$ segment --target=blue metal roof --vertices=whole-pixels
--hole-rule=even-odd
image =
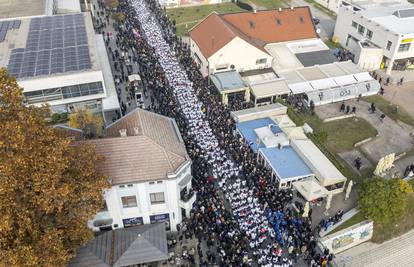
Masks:
[[[236,126],[239,131],[247,142],[250,143],[250,146],[253,150],[256,153],[259,148],[263,148],[266,146],[263,144],[257,144],[257,137],[255,132],[254,131],[255,129],[267,126],[270,124],[274,125],[271,129],[274,134],[282,132],[282,130],[276,124],[273,120],[267,117],[267,118],[258,119],[239,123],[236,123]]]
[[[267,161],[276,172],[281,179],[285,179],[305,176],[312,175],[312,171],[310,169],[293,148],[288,146],[281,149],[275,148],[260,148],[260,152],[264,155]]]
[[[220,72],[210,75],[210,77],[216,87],[219,91],[231,90],[233,89],[242,88],[246,87],[246,85],[237,71],[227,71],[223,72]]]

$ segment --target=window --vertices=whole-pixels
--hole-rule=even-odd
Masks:
[[[157,184],[162,184],[164,182],[162,181],[157,181]]]
[[[133,184],[128,184],[127,187],[131,187],[129,188],[133,187]]]
[[[156,193],[150,193],[150,198],[151,204],[160,204],[165,203],[164,193],[163,192],[160,192]]]
[[[400,44],[399,49],[398,47],[398,52],[404,52],[409,51],[411,43],[403,43],[405,44]]]
[[[150,186],[151,185],[155,184],[155,182],[149,182]]]
[[[371,30],[367,29],[366,36],[367,38],[371,40],[373,35],[373,32]]]
[[[352,21],[352,28],[353,26],[356,30],[358,27],[358,23],[357,23],[354,21]]]
[[[119,188],[125,188],[125,185],[120,185]]]
[[[256,62],[257,66],[259,64],[264,64],[268,61],[267,60],[266,58],[261,58],[263,59],[257,59]]]
[[[299,19],[300,19],[300,23],[304,23],[304,19],[303,16],[300,16]]]
[[[365,27],[361,25],[358,25],[358,33],[362,35],[363,35],[365,31]]]
[[[122,201],[123,208],[136,207],[137,207],[137,203],[136,196],[124,196],[126,197],[121,197],[121,201]]]
[[[389,51],[391,49],[392,43],[393,42],[389,41],[387,43],[386,49]]]

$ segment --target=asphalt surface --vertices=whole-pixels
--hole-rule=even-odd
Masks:
[[[332,38],[334,31],[335,25],[335,21],[333,18],[322,11],[316,8],[305,1],[303,0],[291,0],[291,5],[296,7],[303,6],[309,6],[313,17],[314,17],[320,20],[320,23],[315,28],[320,29],[320,33],[319,34],[321,39],[328,39]]]

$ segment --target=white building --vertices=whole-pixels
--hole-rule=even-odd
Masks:
[[[33,17],[28,17],[20,19],[8,19],[0,20],[0,67],[6,67],[11,75],[16,77],[18,83],[24,90],[24,94],[27,104],[40,105],[46,103],[50,104],[53,112],[70,112],[85,107],[97,112],[102,112],[106,120],[111,120],[116,110],[120,109],[116,91],[103,37],[99,34],[95,34],[90,13],[77,13],[73,14]]]
[[[403,5],[394,5],[371,7],[357,11],[350,7],[342,7],[339,12],[336,23],[334,37],[339,40],[340,44],[354,54],[358,64],[368,70],[374,70],[380,68],[386,68],[386,73],[390,74],[393,69],[404,70],[408,68],[414,68],[414,49],[412,44],[414,39],[414,4],[405,4]]]
[[[406,0],[314,0],[318,3],[337,14],[342,6],[348,6],[354,9],[354,10],[358,10],[376,7],[379,6],[385,6],[399,4],[405,4],[409,2]]]
[[[119,228],[165,221],[168,225],[167,229],[174,231],[183,218],[188,217],[196,196],[191,190],[192,184],[191,161],[186,152],[185,147],[177,126],[173,119],[140,109],[136,109],[106,128],[106,138],[89,141],[96,146],[96,151],[106,159],[99,167],[104,174],[108,175],[113,186],[105,192],[106,210],[99,213],[88,225],[95,230],[106,228]]]
[[[276,43],[297,40],[303,40],[317,38],[316,30],[313,24],[312,17],[308,6],[275,10],[269,10],[253,12],[243,12],[224,14],[211,13],[208,17],[198,24],[189,32],[191,52],[196,62],[200,65],[200,69],[204,76],[221,71],[231,70],[233,69],[239,72],[268,68],[272,66],[273,57],[264,47]]]

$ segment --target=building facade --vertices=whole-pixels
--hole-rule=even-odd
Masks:
[[[106,138],[89,141],[96,147],[97,152],[105,157],[105,161],[100,166],[100,170],[109,177],[112,187],[104,192],[105,202],[105,208],[100,212],[89,222],[89,226],[96,231],[104,229],[113,229],[160,222],[165,222],[167,230],[176,231],[178,225],[184,218],[189,216],[196,197],[192,189],[191,161],[186,152],[184,144],[174,120],[163,116],[140,109],[136,109],[130,113],[106,128]]]
[[[355,10],[351,7],[341,7],[337,18],[335,27],[334,38],[338,40],[341,45],[355,55],[356,60],[361,67],[370,70],[381,68],[385,69],[387,74],[390,74],[392,70],[402,70],[414,68],[414,48],[412,44],[414,40],[414,29],[412,26],[414,22],[414,5],[409,4],[404,5],[380,6],[359,10]]]
[[[297,40],[317,38],[316,30],[313,24],[311,14],[308,7],[298,7],[296,8],[287,8],[276,10],[272,10],[223,14],[212,13],[201,22],[192,28],[189,33],[190,37],[190,47],[193,58],[199,64],[201,72],[205,76],[218,72],[223,71],[235,70],[241,72],[264,69],[272,67],[273,58],[264,47],[269,44]]]

